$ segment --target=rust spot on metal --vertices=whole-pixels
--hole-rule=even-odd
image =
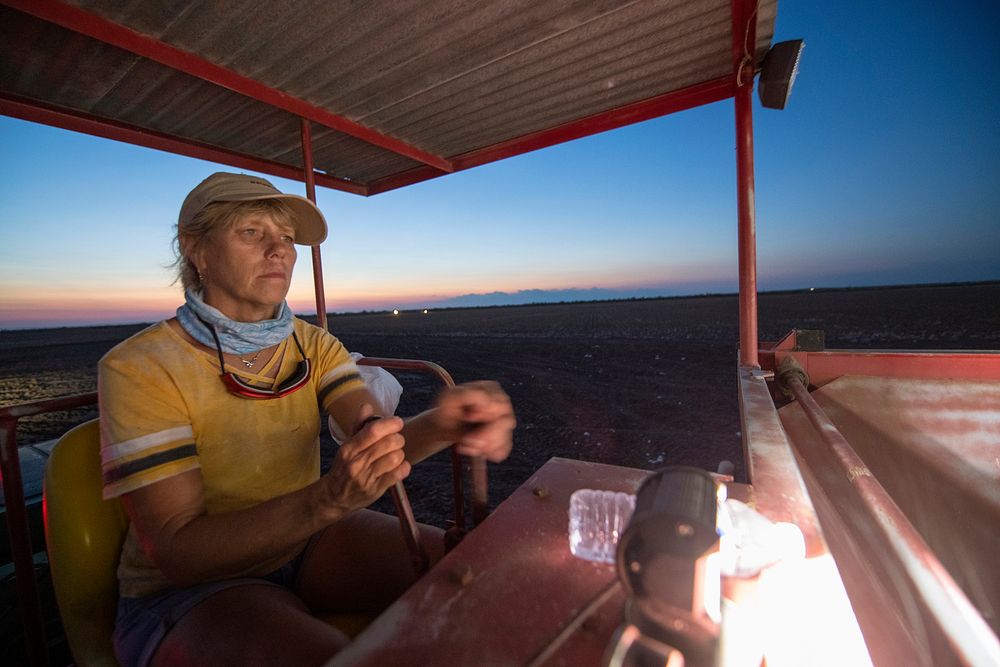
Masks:
[[[461,587],[464,587],[472,581],[473,577],[473,572],[471,567],[467,564],[462,564],[453,569],[450,574],[450,577],[452,581]]]
[[[587,634],[596,635],[600,629],[600,625],[599,621],[595,616],[591,615],[586,618],[580,626],[582,631]]]
[[[871,477],[872,476],[870,471],[867,467],[863,466],[854,466],[849,469],[848,474],[848,481],[853,483],[857,478],[866,476]]]
[[[534,496],[540,499],[544,499],[550,497],[550,491],[546,487],[542,486],[536,486],[531,490]]]

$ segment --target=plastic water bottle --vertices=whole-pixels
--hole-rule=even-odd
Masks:
[[[571,553],[576,557],[593,562],[614,563],[618,541],[628,524],[635,507],[635,496],[628,493],[588,489],[580,489],[573,493],[570,499],[569,516],[569,540]]]

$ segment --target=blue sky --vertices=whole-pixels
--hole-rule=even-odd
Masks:
[[[775,39],[806,39],[799,78],[786,111],[754,108],[760,289],[1000,279],[1000,50],[1000,4],[968,1],[954,6],[922,1],[905,3],[780,3]],[[699,293],[736,290],[736,214],[733,103],[729,100],[368,198],[320,189],[319,202],[331,225],[331,239],[323,247],[328,305],[335,310],[634,295]],[[147,321],[171,314],[181,297],[169,271],[171,227],[185,193],[219,166],[2,117],[0,131],[0,328],[99,322]],[[303,252],[289,301],[302,312],[313,312],[308,256]],[[301,184],[273,179],[285,191],[304,193]]]

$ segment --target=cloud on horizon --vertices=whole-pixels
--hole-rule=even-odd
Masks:
[[[594,301],[639,298],[649,298],[735,291],[736,285],[721,281],[716,284],[667,288],[663,287],[633,288],[625,288],[617,289],[593,287],[589,288],[541,289],[523,289],[512,292],[498,291],[483,293],[470,293],[444,298],[431,298],[421,301],[408,299],[399,305],[403,307],[421,307],[450,308],[519,305],[537,303],[553,303],[575,301]]]

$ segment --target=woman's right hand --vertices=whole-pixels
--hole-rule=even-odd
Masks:
[[[369,404],[363,404],[357,422],[364,425],[349,439],[341,445],[328,472],[323,479],[325,490],[325,505],[340,512],[347,512],[366,507],[374,502],[389,488],[409,475],[411,465],[405,460],[403,448],[405,442],[401,431],[404,424],[403,420],[395,416],[376,419],[366,422],[375,412]]]

